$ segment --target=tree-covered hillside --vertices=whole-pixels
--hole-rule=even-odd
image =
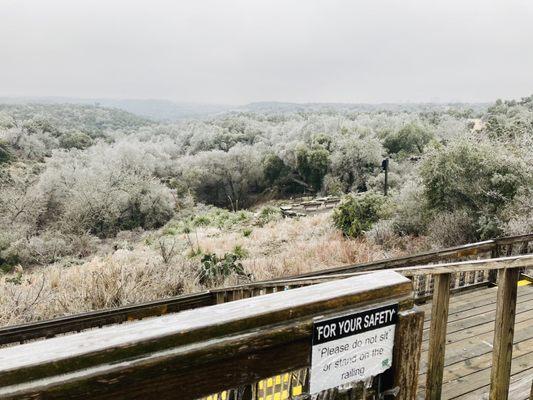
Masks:
[[[98,257],[110,257],[109,266],[130,250],[139,258],[132,265],[157,262],[157,270],[179,264],[181,289],[222,284],[226,278],[249,279],[296,272],[314,263],[324,265],[368,259],[409,249],[447,246],[499,236],[533,231],[533,96],[521,100],[497,101],[486,109],[446,106],[414,105],[357,110],[329,106],[312,109],[230,112],[207,119],[160,124],[114,109],[83,105],[0,105],[0,268],[10,274],[4,280],[5,287],[21,289],[25,269],[54,264],[53,274],[69,265],[91,263]],[[331,216],[283,223],[273,203],[301,195],[341,195],[344,199]],[[389,157],[389,195],[384,197],[382,160]],[[157,282],[153,283],[155,296],[162,294]]]
[[[509,225],[527,199],[531,174],[532,100],[527,98],[519,101],[497,102],[482,114],[464,108],[420,106],[419,110],[395,112],[389,110],[364,112],[326,110],[313,112],[231,113],[207,120],[165,124],[157,124],[119,110],[77,105],[0,105],[0,159],[2,163],[2,218],[15,228],[4,233],[4,249],[10,249],[12,244],[54,232],[63,235],[109,237],[120,231],[137,228],[154,229],[171,219],[177,204],[187,199],[236,211],[264,201],[305,193],[341,195],[346,194],[381,193],[383,184],[382,159],[390,156],[390,191],[387,219],[397,234],[427,235],[434,219],[469,230],[459,240],[472,240],[502,234],[511,229]],[[476,117],[481,119],[481,129],[472,129]]]

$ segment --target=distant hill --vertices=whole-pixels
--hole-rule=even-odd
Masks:
[[[293,112],[326,112],[331,111],[340,112],[376,112],[380,111],[403,112],[424,112],[431,111],[464,110],[471,109],[475,112],[485,112],[490,103],[378,103],[374,104],[366,103],[300,103],[278,102],[253,102],[238,108],[238,111],[258,112],[267,113],[276,112],[280,113]]]
[[[204,104],[173,102],[168,100],[152,99],[113,99],[97,98],[93,99],[61,97],[21,97],[13,98],[5,97],[0,99],[0,104],[78,104],[96,106],[119,109],[143,117],[162,122],[167,121],[176,121],[182,119],[202,117],[224,112],[232,109],[232,106],[212,104]]]
[[[47,131],[67,131],[78,130],[87,134],[92,137],[103,136],[107,130],[116,130],[123,129],[130,130],[154,124],[151,120],[120,109],[85,104],[57,103],[40,104],[35,103],[13,102],[7,103],[4,99],[0,99],[0,127],[9,127],[22,124],[27,127],[34,126]]]
[[[424,112],[453,110],[473,110],[476,114],[487,110],[488,104],[482,103],[386,103],[376,104],[354,103],[312,103],[268,102],[255,102],[243,105],[229,105],[177,102],[158,99],[111,99],[97,98],[93,99],[58,97],[37,97],[9,98],[0,98],[0,103],[17,104],[79,104],[119,109],[154,121],[167,122],[193,118],[203,118],[230,112],[275,113],[320,112],[375,112],[379,111],[402,112]]]

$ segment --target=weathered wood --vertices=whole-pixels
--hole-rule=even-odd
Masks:
[[[400,389],[394,398],[398,400],[414,400],[416,397],[420,362],[420,357],[424,316],[423,312],[416,309],[399,313],[398,323],[396,327],[393,360],[393,380],[392,387]]]
[[[470,327],[449,334],[454,323],[448,325],[446,343],[446,352],[442,395],[443,399],[469,399],[473,400],[488,399],[488,395],[490,379],[490,367],[492,363],[492,344],[494,333],[494,319],[496,304],[491,304],[492,310],[485,307],[468,309],[463,306],[456,307],[455,302],[464,303],[465,295],[450,298],[449,322],[453,313],[457,314],[457,322],[470,324],[471,316],[476,315],[480,317],[485,313],[489,313],[493,315],[490,320],[480,325],[474,324]],[[533,286],[523,286],[518,288],[518,300],[528,296],[530,300],[521,303],[523,308],[521,314],[517,303],[517,313],[515,321],[515,328],[512,369],[512,382],[516,379],[514,375],[529,371],[529,376],[531,380],[533,356],[531,349],[533,337],[533,320],[531,316],[533,312],[531,296],[533,292]],[[419,399],[424,398],[426,377],[425,373],[427,354],[427,342],[422,343],[422,363],[420,369],[424,374],[420,376],[421,389],[419,391]],[[497,288],[480,290],[489,293],[491,297],[496,297]],[[509,397],[509,400],[524,400],[524,397]],[[475,397],[469,393],[478,393]],[[480,388],[484,388],[481,392],[477,391]],[[425,305],[422,309],[428,309]]]
[[[465,318],[452,322],[448,321],[446,344],[447,342],[447,349],[456,341],[470,338],[474,338],[478,335],[494,332],[495,315],[494,304],[493,309],[486,313],[475,315],[471,318]],[[533,323],[533,300],[517,305],[517,313],[515,321],[515,325],[530,320],[529,322]],[[423,351],[427,351],[429,342],[429,329],[424,329],[424,336],[422,346]]]
[[[395,271],[409,277],[433,275],[452,273],[463,273],[471,271],[485,270],[497,270],[512,267],[529,268],[533,267],[533,255],[520,255],[516,256],[504,257],[496,259],[486,259],[472,260],[439,264],[432,264],[409,267],[391,268],[390,270]],[[273,288],[281,285],[288,286],[297,284],[302,285],[313,285],[318,283],[357,276],[365,275],[374,271],[367,271],[363,269],[362,271],[334,274],[324,274],[316,277],[294,278],[282,279],[262,284],[261,288]],[[244,287],[253,287],[259,283],[230,288],[226,288],[223,290],[233,290]]]
[[[222,291],[220,291],[216,293],[216,304],[222,304],[226,302],[226,292]]]
[[[508,396],[512,355],[512,351],[517,297],[517,284],[520,272],[518,268],[509,268],[500,271],[498,279],[498,289],[496,309],[496,319],[493,346],[493,359],[491,376],[490,400],[506,400]]]
[[[492,285],[496,285],[497,281],[497,271],[495,270],[490,270],[488,280]],[[491,252],[491,258],[499,258],[501,253],[500,246],[498,245],[497,244]]]
[[[52,337],[59,334],[119,323],[126,321],[199,307],[229,301],[223,290],[231,291],[232,287],[227,289],[209,291],[152,302],[81,314],[34,323],[4,328],[0,328],[0,345],[44,337]],[[441,261],[468,253],[477,254],[482,254],[493,250],[499,246],[515,243],[523,243],[522,248],[528,251],[527,243],[533,240],[533,233],[497,239],[411,256],[376,261],[363,264],[345,266],[325,271],[317,271],[299,276],[317,276],[324,273],[330,274],[374,269],[399,267],[433,261]],[[279,282],[281,280],[257,282],[252,284],[239,286],[239,288],[251,290],[251,295],[256,296],[264,292],[263,288],[271,282]],[[282,283],[290,287],[291,279],[285,279]],[[315,280],[305,284],[314,284],[320,282]],[[496,271],[491,276],[496,277]],[[422,297],[421,302],[427,299]]]
[[[0,345],[46,337],[52,337],[59,334],[82,330],[104,325],[115,324],[140,319],[151,316],[177,312],[189,309],[207,306],[215,304],[215,297],[210,293],[206,291],[196,294],[179,296],[145,303],[98,311],[84,313],[37,322],[0,328]]]
[[[18,385],[0,388],[0,399],[107,399],[111,400],[148,399],[176,399],[191,400],[229,388],[247,384],[276,374],[290,371],[309,364],[311,324],[308,320],[305,327],[273,331],[272,341],[263,339],[259,333],[227,338],[211,345],[169,352],[162,352],[130,361],[99,366],[96,372],[92,369],[85,369],[58,376],[30,382],[24,385]],[[289,344],[291,351],[286,351]]]
[[[383,271],[361,277],[336,281],[218,305],[100,329],[7,348],[0,350],[0,386],[12,385],[30,380],[46,378],[58,374],[73,373],[80,370],[112,363],[113,368],[122,360],[144,357],[148,354],[163,352],[208,340],[213,341],[243,332],[282,323],[288,326],[288,321],[306,318],[308,322],[315,315],[372,303],[410,298],[412,285],[409,280],[391,271]],[[262,339],[268,344],[275,329],[259,329]],[[295,336],[289,335],[290,341]]]
[[[430,338],[428,356],[428,367],[426,389],[426,400],[440,400],[441,396],[446,340],[446,334],[448,315],[450,291],[449,292],[451,273],[436,275],[432,308],[432,316],[430,330]]]

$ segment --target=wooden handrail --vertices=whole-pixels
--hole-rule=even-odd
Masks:
[[[362,307],[376,307],[393,302],[400,303],[401,318],[398,323],[398,340],[404,340],[404,348],[409,348],[416,353],[396,352],[393,362],[394,378],[408,387],[398,398],[404,400],[413,399],[416,379],[411,368],[418,368],[418,360],[422,338],[423,313],[412,309],[412,284],[408,279],[392,271],[382,271],[373,274],[232,302],[80,333],[0,349],[0,399],[45,398],[137,399],[146,398],[170,399],[175,397],[177,389],[182,399],[194,399],[217,391],[250,383],[269,376],[309,365],[310,341],[313,319],[318,316],[332,316]],[[409,365],[410,371],[401,372],[402,365]]]
[[[411,256],[394,258],[361,264],[344,266],[291,277],[240,285],[228,288],[216,289],[188,295],[177,296],[157,301],[126,306],[105,310],[95,311],[42,321],[0,328],[0,345],[46,337],[51,337],[60,334],[113,324],[120,323],[127,321],[200,307],[241,298],[254,296],[268,292],[319,283],[330,280],[344,278],[356,275],[360,272],[381,269],[395,269],[424,262],[432,262],[457,257],[463,257],[491,252],[493,256],[497,256],[501,246],[533,241],[533,233],[521,235],[491,240]],[[496,281],[494,275],[492,281]]]
[[[146,317],[162,315],[173,312],[177,312],[189,309],[207,306],[215,304],[213,295],[208,290],[204,292],[164,299],[112,309],[88,312],[36,322],[5,327],[0,329],[0,345],[30,340],[45,337],[51,337],[60,334],[113,324],[118,324],[128,321],[141,319]]]
[[[456,272],[465,272],[481,270],[496,270],[506,268],[509,263],[516,267],[527,268],[533,267],[533,255],[520,255],[493,259],[485,259],[436,264],[432,264],[408,267],[391,268],[390,270],[397,272],[409,277],[420,275],[435,275]],[[359,271],[334,274],[326,274],[321,276],[289,279],[282,279],[268,283],[270,288],[294,285],[311,285],[332,280],[343,279],[355,276],[366,275],[374,271]],[[249,289],[253,289],[253,284],[248,285],[240,285],[239,288],[243,290]],[[228,289],[226,288],[212,290],[213,293],[219,293]]]
[[[237,290],[241,289],[246,290],[260,288],[275,287],[281,285],[288,285],[292,282],[313,282],[314,277],[321,279],[326,276],[331,275],[335,277],[350,276],[355,273],[385,269],[389,269],[396,270],[400,268],[445,260],[452,258],[460,258],[492,252],[500,246],[533,241],[533,233],[495,239],[453,247],[435,251],[426,252],[409,256],[405,256],[357,264],[344,265],[339,267],[331,268],[275,279],[260,281],[212,290],[214,292]],[[500,251],[494,251],[494,255],[498,255]]]

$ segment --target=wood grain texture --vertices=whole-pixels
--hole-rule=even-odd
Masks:
[[[238,334],[245,331],[259,329],[268,343],[268,331],[264,327],[279,324],[287,324],[291,321],[357,306],[385,301],[410,298],[412,286],[409,280],[391,271],[384,271],[369,275],[296,289],[174,314],[124,324],[12,347],[0,349],[0,387],[90,368],[116,362],[120,360],[138,358],[146,355],[197,343]]]
[[[446,342],[446,333],[448,318],[451,273],[438,275],[435,277],[434,288],[434,293],[432,305],[432,315],[429,338],[428,361],[428,367],[426,383],[426,400],[440,400],[441,396]]]
[[[415,400],[417,391],[421,349],[424,315],[423,311],[415,309],[399,313],[399,318],[395,334],[395,339],[393,359],[393,387],[399,387],[399,392],[393,399],[400,400]]]
[[[516,255],[518,256],[503,257],[496,259],[485,259],[461,261],[446,263],[415,266],[410,267],[392,268],[390,270],[400,273],[405,276],[409,277],[433,275],[452,273],[463,273],[484,270],[497,270],[510,267],[533,268],[533,255]],[[263,289],[277,287],[281,285],[312,285],[325,282],[373,273],[364,269],[356,272],[332,274],[324,274],[316,277],[294,278],[288,278],[261,284]],[[252,287],[257,284],[250,284],[231,288],[224,288],[224,291],[229,291],[244,287]]]
[[[491,376],[490,400],[506,400],[508,396],[510,377],[512,355],[512,351],[515,323],[517,292],[517,284],[520,272],[519,268],[510,268],[499,271],[497,300],[496,309],[496,318],[493,345],[493,358]]]
[[[522,247],[527,253],[529,241],[533,240],[533,234],[526,234],[465,245],[442,250],[424,253],[417,255],[369,262],[364,264],[350,265],[324,271],[318,271],[281,280],[255,282],[251,284],[203,292],[190,295],[178,296],[168,299],[105,310],[69,316],[46,321],[4,328],[0,328],[0,345],[47,337],[52,337],[59,334],[77,331],[149,317],[194,308],[230,301],[233,295],[225,293],[244,289],[242,297],[247,297],[246,291],[249,290],[252,297],[266,292],[266,287],[276,285],[282,282],[292,288],[291,281],[296,278],[304,279],[303,276],[316,277],[324,273],[338,275],[355,271],[396,268],[404,266],[436,261],[442,261],[467,255],[478,255],[492,251],[492,257],[499,256],[497,249],[501,246],[514,243],[522,243]],[[320,280],[309,279],[308,284],[317,284],[325,278]],[[493,270],[490,273],[495,283],[497,271]],[[427,300],[428,296],[418,301]]]
[[[21,342],[32,339],[55,336],[59,334],[88,329],[104,325],[116,324],[148,317],[161,315],[215,304],[215,298],[211,293],[205,291],[196,294],[179,296],[150,302],[111,309],[84,313],[37,322],[0,328],[0,345],[16,342]]]

